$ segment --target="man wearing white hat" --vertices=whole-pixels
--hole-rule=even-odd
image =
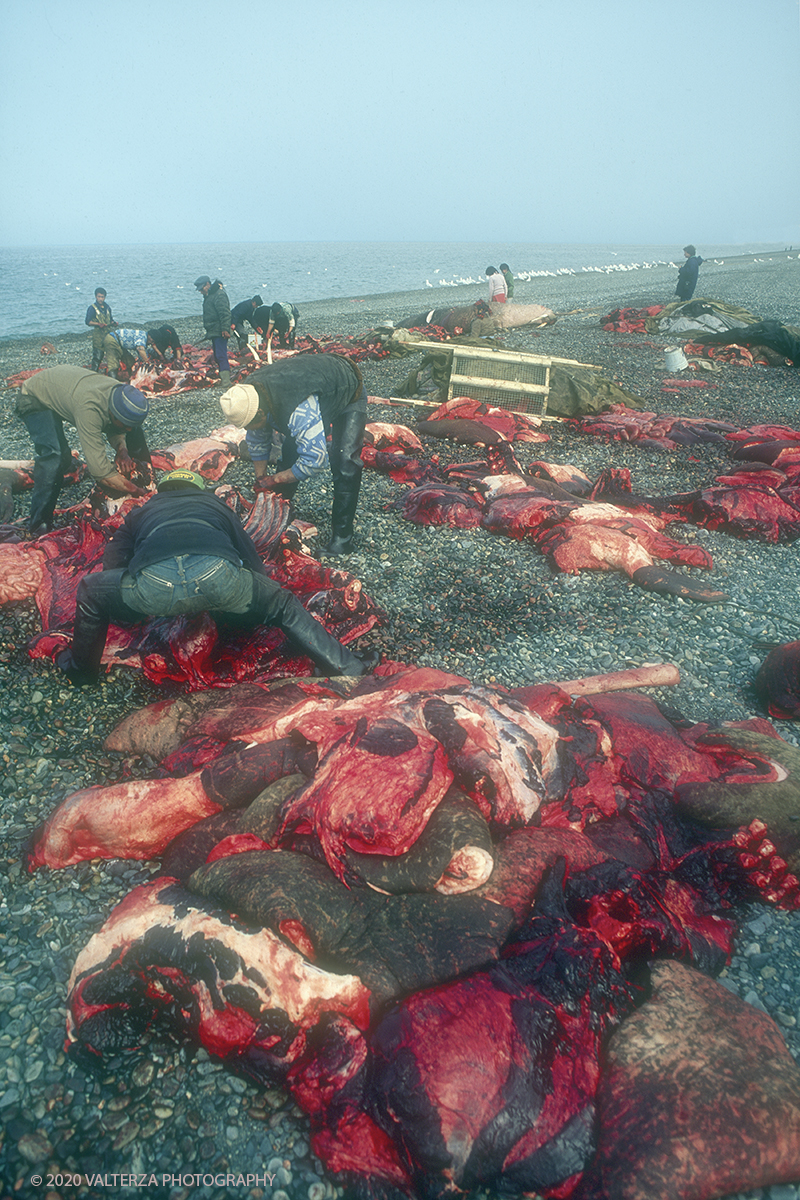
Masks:
[[[300,482],[321,472],[329,464],[333,477],[334,491],[331,520],[332,538],[326,549],[329,554],[348,554],[352,550],[354,522],[362,476],[361,456],[367,412],[367,398],[361,375],[355,364],[342,356],[303,354],[261,368],[250,375],[246,383],[233,385],[219,400],[226,419],[247,430],[246,440],[255,471],[257,489],[275,491],[290,499]],[[277,472],[266,474],[272,435],[275,430],[284,435],[283,451]]]

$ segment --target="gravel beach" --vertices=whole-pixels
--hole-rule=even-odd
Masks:
[[[165,1198],[243,1196],[318,1200],[338,1194],[310,1150],[307,1123],[281,1090],[262,1091],[231,1075],[204,1052],[156,1040],[89,1073],[64,1057],[65,983],[78,952],[124,894],[157,871],[157,865],[98,861],[29,877],[21,861],[22,842],[66,794],[122,776],[123,757],[103,750],[103,738],[125,714],[166,695],[135,672],[116,667],[97,689],[70,689],[47,660],[30,661],[25,644],[39,626],[35,605],[27,602],[2,608],[0,738],[5,769],[0,834],[5,880],[0,901],[0,1198],[127,1195],[136,1190],[111,1179],[132,1172],[158,1177],[146,1195]],[[764,716],[751,690],[764,645],[800,639],[799,544],[774,546],[686,526],[669,535],[700,543],[716,564],[708,579],[732,598],[726,604],[702,605],[643,592],[617,572],[556,575],[528,545],[486,533],[404,523],[392,505],[403,489],[385,476],[365,471],[357,522],[356,550],[345,562],[388,617],[359,644],[400,661],[416,662],[507,686],[570,678],[664,661],[680,667],[681,685],[651,692],[658,703],[694,722]],[[671,302],[677,272],[661,267],[632,272],[561,275],[517,282],[514,302],[545,304],[559,315],[549,328],[508,330],[500,339],[506,348],[552,354],[600,366],[605,374],[660,412],[712,417],[738,424],[799,424],[800,376],[796,369],[726,366],[711,377],[717,389],[688,389],[676,396],[663,393],[665,337],[603,332],[598,318],[613,308]],[[800,917],[753,904],[741,912],[737,953],[720,982],[776,1019],[795,1058],[800,1058]],[[657,496],[708,484],[730,462],[720,446],[683,447],[673,453],[576,435],[557,422],[548,422],[549,444],[520,448],[523,463],[534,457],[575,465],[594,479],[607,466],[629,467],[635,490]],[[800,326],[800,257],[778,254],[702,264],[697,294],[733,303],[762,318]],[[299,334],[361,336],[387,318],[396,322],[432,307],[470,304],[486,291],[472,286],[309,303],[301,309]],[[153,449],[204,435],[221,422],[218,387],[154,401],[145,431]],[[91,340],[83,333],[55,338],[56,355],[41,358],[41,338],[0,342],[0,378],[33,367],[89,363]],[[370,396],[389,398],[421,356],[360,364]],[[329,537],[330,479],[325,477],[298,492],[297,515],[319,527],[319,545]],[[13,392],[5,391],[2,406],[2,458],[30,458],[32,450],[24,425],[13,415]],[[265,1174],[275,1175],[273,1186],[227,1188],[194,1183],[197,1174]],[[414,425],[425,410],[401,402],[370,405],[369,420]],[[432,449],[443,463],[474,459],[477,451],[437,439]],[[174,322],[185,342],[203,344],[199,297],[197,318]],[[774,1200],[798,1200],[800,1181],[750,1194]],[[63,506],[76,504],[91,488],[85,481],[61,492]],[[248,488],[252,471],[235,461],[225,479]],[[800,746],[799,724],[779,722],[780,736]],[[15,518],[27,514],[28,494],[16,497]],[[108,1179],[103,1187],[86,1181],[99,1173]]]

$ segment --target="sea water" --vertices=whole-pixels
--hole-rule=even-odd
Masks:
[[[118,245],[0,248],[3,299],[0,308],[0,338],[85,333],[84,316],[98,286],[105,287],[114,316],[121,324],[146,326],[169,319],[199,315],[202,301],[193,284],[200,274],[223,280],[232,304],[259,293],[266,304],[280,299],[301,306],[304,301],[370,296],[467,284],[485,285],[485,266],[507,262],[516,278],[529,279],[537,276],[592,271],[645,271],[650,267],[683,263],[682,247],[568,244],[420,242],[273,242],[251,243]],[[778,251],[778,246],[700,246],[704,258]]]

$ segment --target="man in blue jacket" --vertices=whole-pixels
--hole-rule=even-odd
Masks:
[[[163,476],[155,496],[131,513],[105,546],[102,571],[84,576],[78,587],[72,647],[58,655],[57,664],[75,686],[97,684],[109,623],[133,624],[152,616],[172,616],[204,612],[235,619],[239,625],[269,624],[278,628],[326,675],[362,675],[375,664],[355,657],[310,614],[293,594],[269,578],[253,543],[232,509],[212,492],[206,491],[202,475],[181,468]]]

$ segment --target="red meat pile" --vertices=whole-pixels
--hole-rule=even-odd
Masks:
[[[612,405],[609,410],[595,416],[571,420],[567,423],[577,432],[606,438],[617,441],[634,442],[644,446],[672,450],[681,445],[693,445],[703,443],[724,444],[725,435],[736,431],[736,427],[728,423],[704,418],[683,418],[651,412],[634,411],[623,405]]]
[[[554,684],[504,692],[431,670],[394,667],[375,678],[327,683],[301,679],[168,700],[125,719],[109,746],[162,759],[161,777],[92,789],[66,799],[32,841],[29,865],[56,867],[100,854],[147,858],[166,850],[163,875],[125,899],[80,954],[70,981],[68,1041],[76,1054],[105,1055],[138,1043],[154,1022],[169,1019],[233,1067],[264,1083],[284,1082],[311,1120],[314,1150],[343,1183],[357,1179],[364,1194],[444,1195],[481,1185],[511,1195],[611,1197],[620,1171],[632,1196],[647,1195],[647,1183],[674,1170],[675,1140],[666,1134],[678,1114],[714,1113],[713,1139],[703,1122],[682,1167],[687,1195],[711,1196],[723,1162],[727,1190],[745,1190],[800,1177],[800,1076],[772,1023],[759,1017],[771,1057],[762,1092],[750,1091],[754,1114],[781,1101],[760,1123],[760,1153],[725,1151],[739,1137],[738,1092],[729,1090],[736,1057],[748,1063],[747,1007],[726,992],[729,1072],[698,1074],[719,1033],[701,1015],[721,990],[709,979],[728,959],[733,931],[731,905],[746,896],[800,908],[800,837],[786,817],[800,798],[800,755],[761,720],[717,729],[675,727],[644,697],[623,693],[572,699]],[[636,1112],[619,1086],[620,1069],[644,1071],[648,1048],[634,1053],[643,1019],[652,1030],[666,1019],[673,1031],[668,1056],[661,1036],[665,1091],[654,1086]],[[650,999],[641,974],[652,961],[681,960],[689,1002],[678,1023],[665,1012],[664,976]],[[630,1129],[645,1113],[653,1131],[644,1163]]]
[[[604,330],[612,332],[646,332],[646,318],[658,315],[664,308],[660,305],[655,305],[643,309],[627,308],[618,308],[601,317],[599,323]]]
[[[141,668],[150,680],[182,682],[189,689],[223,686],[242,680],[263,680],[312,670],[309,660],[295,654],[280,631],[263,625],[248,631],[221,630],[207,613],[192,617],[153,618],[133,627],[110,626],[103,663]],[[289,526],[289,505],[278,496],[262,492],[252,505],[231,488],[225,494],[226,501],[239,511],[270,576],[297,595],[308,610],[346,645],[378,624],[380,612],[364,591],[360,581],[345,571],[325,567],[303,551],[300,540]],[[44,629],[29,645],[31,657],[55,657],[71,639],[78,583],[84,575],[100,568],[106,539],[134,501],[129,500],[101,523],[83,513],[69,525],[22,547],[2,547],[6,572],[5,601],[34,593]]]

